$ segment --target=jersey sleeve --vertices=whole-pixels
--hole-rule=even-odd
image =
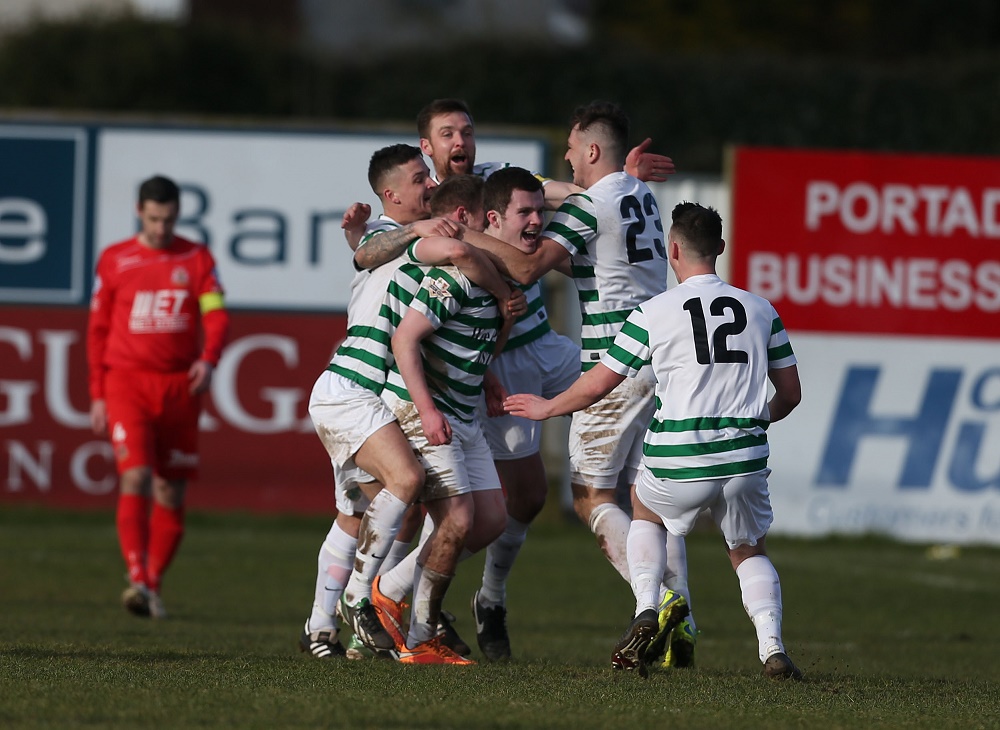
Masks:
[[[597,239],[598,231],[596,208],[591,198],[582,192],[568,196],[547,225],[541,235],[556,242],[568,251],[571,256],[585,252],[588,244]]]
[[[205,258],[205,271],[199,289],[198,300],[204,339],[202,351],[199,359],[209,362],[213,367],[217,365],[229,331],[230,319],[225,307],[223,291],[215,263],[208,250],[204,249],[202,254]]]
[[[411,243],[406,249],[404,253],[405,260],[409,263],[417,265],[428,265],[418,255],[417,250],[420,243],[426,239],[422,238],[418,238]]]
[[[107,346],[113,308],[114,292],[107,275],[107,258],[103,256],[98,260],[90,305],[87,334],[87,352],[89,371],[89,392],[92,400],[104,399],[104,379],[107,369],[103,359]]]
[[[635,377],[641,368],[651,362],[651,356],[647,320],[642,308],[638,307],[629,315],[616,336],[612,344],[601,357],[601,363],[617,374],[629,377]]]
[[[797,361],[793,351],[786,331],[780,318],[772,305],[771,309],[772,317],[771,334],[768,344],[768,369],[781,369],[796,365]]]

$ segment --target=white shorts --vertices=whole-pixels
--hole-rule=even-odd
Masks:
[[[772,470],[766,469],[751,474],[698,481],[676,481],[656,478],[643,466],[639,471],[636,487],[636,496],[649,509],[660,517],[664,525],[671,533],[682,536],[689,533],[702,509],[708,509],[730,548],[746,545],[754,546],[766,534],[774,518],[769,499],[767,479]]]
[[[651,366],[642,368],[635,378],[627,378],[604,398],[586,409],[573,413],[569,436],[569,458],[572,483],[600,489],[616,489],[620,479],[627,484],[634,483],[636,473],[641,463],[644,437],[655,410],[654,396],[656,381]]]
[[[501,486],[492,455],[478,420],[467,423],[448,417],[452,432],[451,443],[439,446],[431,446],[425,438],[416,406],[411,402],[400,399],[391,391],[385,390],[383,397],[396,416],[403,431],[417,455],[426,472],[425,482],[420,501],[427,502],[468,493],[493,489],[500,490]]]
[[[365,512],[371,502],[361,490],[359,484],[375,481],[367,472],[356,467],[348,469],[341,469],[334,462],[333,467],[335,486],[335,493],[336,505],[338,512],[349,515],[360,514]]]
[[[335,465],[341,468],[354,469],[353,456],[371,435],[396,419],[379,396],[351,380],[330,371],[324,371],[316,381],[311,393],[308,410],[318,435]]]
[[[526,393],[552,398],[569,388],[580,376],[580,349],[571,339],[550,330],[540,338],[509,352],[504,352],[490,364],[490,369],[509,394]],[[534,455],[540,448],[542,423],[509,415],[492,418],[486,415],[485,396],[480,401],[478,414],[485,435],[495,460],[512,460]]]

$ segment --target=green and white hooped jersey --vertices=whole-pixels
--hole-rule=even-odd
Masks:
[[[394,328],[405,314],[404,301],[419,273],[419,287],[408,303],[410,308],[423,314],[435,328],[435,332],[423,340],[421,347],[424,372],[435,403],[442,413],[470,424],[474,419],[482,388],[483,377],[493,355],[501,319],[496,299],[485,290],[471,282],[455,266],[423,267],[404,265],[395,274],[383,312]],[[404,400],[411,400],[399,371],[394,364],[389,371],[385,387]]]
[[[511,330],[503,352],[509,352],[537,340],[551,330],[551,327],[545,306],[539,281],[529,286],[516,285],[526,294],[527,311],[517,319]]]
[[[668,265],[665,252],[663,228],[655,198],[646,184],[623,171],[607,175],[585,191],[568,197],[544,229],[542,235],[562,245],[570,254],[570,262],[582,313],[581,346],[582,371],[593,367],[612,343],[622,324],[637,305],[666,290]]]
[[[630,315],[601,362],[619,374],[633,377],[645,364],[651,364],[656,377],[656,411],[644,439],[644,462],[655,477],[679,481],[709,479],[757,472],[767,467],[769,448],[765,431],[769,427],[767,370],[784,368],[797,364],[788,336],[773,306],[767,300],[726,283],[715,275],[698,275],[644,303]]]
[[[408,247],[405,255],[372,270],[357,271],[351,283],[351,295],[348,306],[348,324],[346,336],[334,355],[327,369],[349,379],[379,394],[385,383],[385,374],[391,361],[390,342],[393,330],[386,328],[387,322],[379,317],[391,281],[396,270],[408,262],[416,261],[414,254],[415,242]],[[370,226],[359,247],[364,245],[377,233],[402,228],[400,224],[383,215]]]

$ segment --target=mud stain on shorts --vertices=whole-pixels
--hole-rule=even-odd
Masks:
[[[424,487],[422,495],[422,501],[427,502],[452,496],[452,491],[449,484],[453,481],[454,469],[437,469],[431,468],[426,471]]]
[[[342,432],[323,424],[316,424],[316,431],[328,454],[341,461],[350,456],[351,443],[349,438],[345,438]]]
[[[392,410],[398,421],[401,429],[406,437],[411,439],[422,434],[422,427],[418,411],[415,405],[411,402],[398,400],[394,405]]]

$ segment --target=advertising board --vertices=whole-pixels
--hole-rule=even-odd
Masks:
[[[804,402],[787,420],[770,427],[774,530],[806,535],[873,532],[915,541],[1000,543],[1000,179],[1000,160],[864,153],[740,148],[734,152],[731,174],[733,218],[728,235],[732,282],[770,299],[782,318],[798,356]]]

